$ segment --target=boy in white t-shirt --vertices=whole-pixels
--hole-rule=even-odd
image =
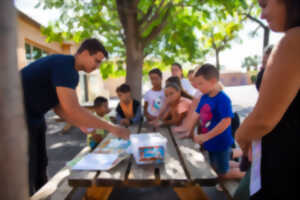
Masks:
[[[153,69],[149,72],[150,81],[151,79],[152,89],[148,91],[147,91],[144,97],[144,102],[145,100],[144,107],[144,114],[147,120],[148,121],[152,121],[156,119],[157,119],[160,110],[163,104],[165,96],[164,95],[164,91],[162,88],[162,72],[157,68]]]

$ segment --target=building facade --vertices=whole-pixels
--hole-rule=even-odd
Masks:
[[[29,17],[21,11],[17,10],[17,51],[18,69],[20,70],[26,66],[30,63],[42,57],[53,54],[70,54],[74,55],[78,47],[78,44],[71,42],[66,42],[60,43],[56,42],[46,43],[46,36],[41,34],[41,25],[37,22]],[[80,103],[92,102],[96,96],[100,96],[98,95],[109,97],[109,92],[105,90],[101,74],[98,69],[95,72],[88,74],[80,71],[80,79],[79,84],[76,90]]]

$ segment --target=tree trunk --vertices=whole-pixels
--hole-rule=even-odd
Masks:
[[[131,1],[117,0],[118,11],[121,22],[124,29],[125,36],[126,56],[126,83],[130,85],[133,98],[140,101],[142,97],[142,76],[143,58],[144,60],[143,53],[144,48],[140,37],[139,30],[139,25],[137,15],[137,7],[138,1]]]
[[[264,35],[263,48],[263,52],[264,50],[269,44],[270,30],[268,27],[264,27]]]
[[[216,67],[219,71],[220,69],[220,56],[219,58],[220,51],[218,50],[216,50]]]
[[[0,58],[1,62],[0,85],[0,128],[1,132],[0,137],[0,145],[1,149],[0,154],[0,175],[1,179],[0,184],[0,189],[1,199],[10,200],[21,200],[28,199],[28,183],[27,150],[27,130],[25,126],[22,97],[22,93],[18,70],[17,71],[16,42],[16,13],[13,1],[2,1],[0,9]]]
[[[125,50],[127,51],[126,66],[127,71],[126,76],[126,83],[128,83],[130,85],[132,93],[133,98],[140,101],[142,98],[142,82],[143,54],[143,49],[133,49],[129,47],[126,47],[132,50]]]

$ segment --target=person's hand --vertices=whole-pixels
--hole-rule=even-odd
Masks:
[[[179,133],[186,132],[188,131],[184,128],[185,127],[180,126],[172,128],[172,131],[176,133]]]
[[[130,125],[130,121],[127,119],[122,119],[120,122],[121,125],[128,126]]]
[[[180,139],[189,138],[190,136],[190,132],[183,132],[179,134],[178,135],[179,140]]]
[[[149,122],[149,124],[155,127],[160,127],[158,126],[162,125],[162,121],[158,119],[156,119],[154,120]]]
[[[252,161],[252,147],[250,145],[248,152],[248,159],[251,163]]]
[[[249,150],[251,146],[251,141],[249,141],[242,137],[243,136],[239,133],[241,132],[237,132],[237,135],[236,133],[235,138],[241,149],[244,155],[248,155],[249,154]]]
[[[207,140],[208,142],[207,136],[206,138],[206,134],[201,134],[199,135],[194,135],[193,138],[194,142],[195,142],[201,145],[202,144],[206,142]]]
[[[112,134],[116,136],[127,140],[128,138],[129,140],[130,130],[128,129],[123,127],[117,126],[116,126],[112,132]]]

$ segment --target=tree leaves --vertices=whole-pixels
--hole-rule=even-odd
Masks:
[[[236,38],[238,30],[242,27],[239,22],[241,15],[238,11],[248,8],[249,3],[244,0],[207,0],[203,1],[195,0],[139,0],[137,6],[137,20],[139,24],[138,34],[142,40],[150,36],[151,32],[161,24],[164,20],[164,16],[168,14],[167,23],[159,32],[144,48],[144,71],[152,63],[147,59],[154,58],[163,64],[160,67],[168,65],[175,61],[195,63],[204,58],[206,54],[214,50],[214,45],[221,50],[230,47],[229,42]],[[100,38],[110,52],[113,52],[113,56],[125,60],[126,52],[125,48],[126,36],[121,24],[117,9],[116,0],[39,0],[37,7],[42,5],[44,9],[50,9],[55,8],[60,10],[61,14],[59,20],[55,23],[43,28],[42,33],[48,36],[47,42],[56,41],[72,40],[76,42],[80,42],[89,37],[95,37]],[[101,68],[105,78],[109,73],[116,74],[124,74],[125,72],[121,70],[120,65],[114,62],[104,64]],[[171,8],[167,14],[168,7]]]

